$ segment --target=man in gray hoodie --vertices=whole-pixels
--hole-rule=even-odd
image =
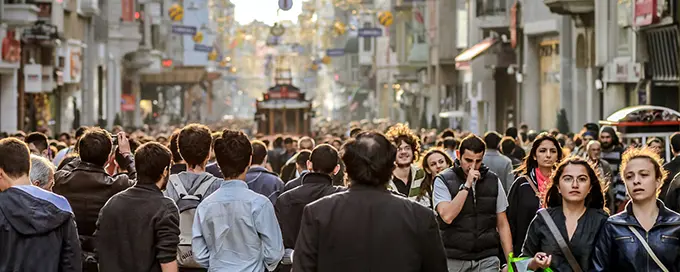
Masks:
[[[187,167],[186,171],[171,175],[170,179],[179,178],[187,193],[192,194],[205,182],[211,183],[208,189],[202,199],[204,199],[219,188],[222,180],[206,172],[205,168],[209,159],[212,143],[211,131],[207,126],[196,124],[191,124],[184,127],[180,132],[177,141],[180,154],[185,162]],[[164,194],[176,202],[181,198],[172,186],[168,186]]]

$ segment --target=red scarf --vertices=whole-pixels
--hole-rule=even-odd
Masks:
[[[540,172],[538,168],[536,168],[534,169],[538,187],[539,193],[544,194],[544,193],[547,189],[548,183],[548,177],[543,176],[541,172]]]

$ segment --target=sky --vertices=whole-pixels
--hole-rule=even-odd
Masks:
[[[291,9],[287,11],[281,10],[277,18],[278,2],[280,0],[230,0],[235,6],[235,20],[241,24],[247,24],[255,20],[261,21],[269,25],[279,21],[288,20],[296,22],[298,16],[301,12],[302,4],[302,0],[293,0],[293,5]]]

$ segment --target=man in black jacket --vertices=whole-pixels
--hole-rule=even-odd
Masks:
[[[419,204],[400,196],[393,195],[387,188],[387,183],[391,180],[396,158],[396,148],[383,134],[375,132],[364,132],[344,145],[342,156],[351,185],[350,190],[324,197],[304,207],[299,235],[295,245],[293,271],[300,272],[323,271],[327,272],[342,271],[406,271],[447,272],[446,259],[435,216],[431,210]]]
[[[29,177],[30,163],[30,152],[28,146],[19,140],[14,138],[0,139],[0,196],[0,241],[0,271],[64,271],[81,272],[81,252],[73,213],[69,204],[65,198],[32,185]]]
[[[179,240],[179,212],[173,200],[163,196],[162,190],[167,186],[172,157],[171,153],[166,147],[154,142],[142,145],[135,154],[138,180],[134,186],[112,197],[102,209],[97,223],[96,244],[99,260],[99,268],[100,272],[151,271],[177,271],[176,257]]]
[[[441,234],[446,250],[449,271],[481,271],[485,272],[498,271],[500,266],[499,253],[499,242],[502,246],[504,256],[508,256],[512,251],[512,238],[506,214],[508,203],[503,187],[499,178],[482,163],[486,146],[482,139],[474,135],[470,135],[461,142],[459,150],[460,158],[454,162],[454,166],[445,170],[436,177],[434,182],[433,197],[434,207],[439,215]]]
[[[55,174],[55,184],[52,191],[65,197],[73,207],[82,249],[86,256],[83,261],[85,263],[84,271],[97,271],[93,237],[96,227],[96,223],[100,210],[112,196],[132,186],[137,176],[128,140],[124,132],[118,133],[118,150],[124,156],[125,161],[120,167],[127,169],[127,173],[112,177],[103,169],[113,148],[112,139],[108,132],[98,128],[90,128],[82,137],[78,143],[79,156]]]
[[[286,250],[280,271],[285,272],[290,271],[290,254],[294,248],[300,227],[303,209],[306,205],[328,195],[345,190],[345,188],[337,186],[333,186],[333,182],[331,176],[336,174],[340,168],[338,162],[338,153],[335,148],[327,144],[323,144],[316,147],[311,153],[307,166],[310,172],[300,177],[302,184],[281,195],[274,206],[277,217],[282,231],[284,246]]]

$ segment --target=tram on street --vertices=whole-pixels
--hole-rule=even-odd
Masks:
[[[300,136],[307,136],[311,134],[311,129],[312,119],[314,116],[311,102],[305,98],[305,93],[298,88],[292,85],[292,80],[288,77],[276,78],[276,85],[268,89],[267,93],[263,93],[262,99],[256,100],[256,107],[255,120],[257,124],[257,133],[268,135],[282,134]]]
[[[598,122],[602,126],[610,126],[615,128],[620,133],[621,141],[629,144],[633,142],[637,142],[644,145],[649,138],[656,137],[662,140],[665,145],[665,161],[670,161],[672,157],[670,145],[670,136],[674,133],[680,131],[680,113],[672,109],[660,106],[644,105],[624,108],[612,114],[605,120]]]

